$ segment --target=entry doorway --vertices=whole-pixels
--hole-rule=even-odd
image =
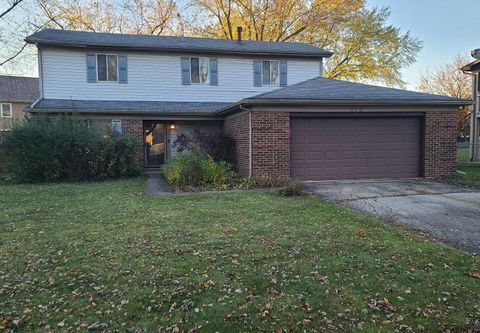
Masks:
[[[145,167],[151,167],[149,168],[159,167],[163,165],[166,159],[166,155],[167,132],[166,122],[160,121],[143,121],[144,137],[144,151]]]

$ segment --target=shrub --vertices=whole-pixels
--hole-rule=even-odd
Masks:
[[[204,189],[225,189],[230,188],[235,181],[240,178],[232,169],[232,165],[224,161],[218,162],[197,147],[190,150],[178,153],[176,157],[169,160],[161,167],[168,184],[175,189],[180,190],[186,190],[199,188]]]
[[[278,190],[278,195],[286,197],[301,196],[306,194],[305,189],[305,184],[294,180],[290,180],[282,187]]]
[[[80,181],[107,178],[114,178],[137,175],[140,170],[136,157],[134,140],[127,136],[104,135],[97,129],[88,127],[85,121],[70,117],[63,118],[39,118],[14,127],[1,141],[0,147],[5,163],[6,172],[21,181],[30,182],[67,180],[72,181]]]
[[[196,128],[191,136],[183,133],[177,136],[176,140],[174,142],[174,147],[180,152],[186,151],[195,148],[199,149],[209,156],[210,156],[216,161],[225,161],[230,163],[233,162],[233,154],[235,146],[235,140],[227,135],[221,130],[210,130],[207,132],[203,132],[197,129]]]

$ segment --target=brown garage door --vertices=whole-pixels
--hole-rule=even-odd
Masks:
[[[345,117],[333,118],[329,117],[317,118],[302,118],[291,118],[291,173],[293,178],[306,180],[343,179],[394,178],[417,177],[420,173],[420,131],[421,119],[417,117]]]

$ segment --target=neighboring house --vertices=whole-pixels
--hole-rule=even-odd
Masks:
[[[43,30],[26,38],[26,42],[38,45],[41,97],[30,109],[31,114],[50,114],[77,113],[95,123],[108,124],[113,130],[130,134],[138,138],[141,163],[146,167],[157,167],[177,152],[173,144],[179,133],[190,133],[195,128],[206,131],[220,128],[236,140],[235,165],[244,176],[279,176],[310,180],[333,179],[403,177],[439,177],[453,173],[456,148],[456,112],[459,106],[471,103],[459,99],[322,78],[323,59],[332,56],[330,52],[302,43],[239,41],[195,38],[112,34],[50,30]]]
[[[30,106],[39,96],[39,82],[38,78],[11,76],[0,76],[0,132],[9,131],[16,121],[22,121],[24,118],[24,109]]]

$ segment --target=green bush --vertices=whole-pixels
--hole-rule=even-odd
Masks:
[[[140,170],[136,157],[134,140],[128,136],[105,135],[96,128],[90,128],[84,121],[70,117],[60,118],[41,118],[26,122],[13,128],[0,142],[0,152],[4,161],[5,172],[19,180],[25,182],[57,181],[61,180],[78,181],[131,176],[139,174]]]
[[[168,184],[173,188],[179,190],[206,189],[227,189],[232,187],[239,178],[238,174],[232,170],[232,165],[224,161],[218,162],[198,148],[194,148],[190,150],[178,153],[176,157],[169,160],[161,167]]]
[[[290,180],[282,187],[278,190],[278,195],[286,197],[301,196],[306,194],[305,189],[305,184],[294,180]]]

